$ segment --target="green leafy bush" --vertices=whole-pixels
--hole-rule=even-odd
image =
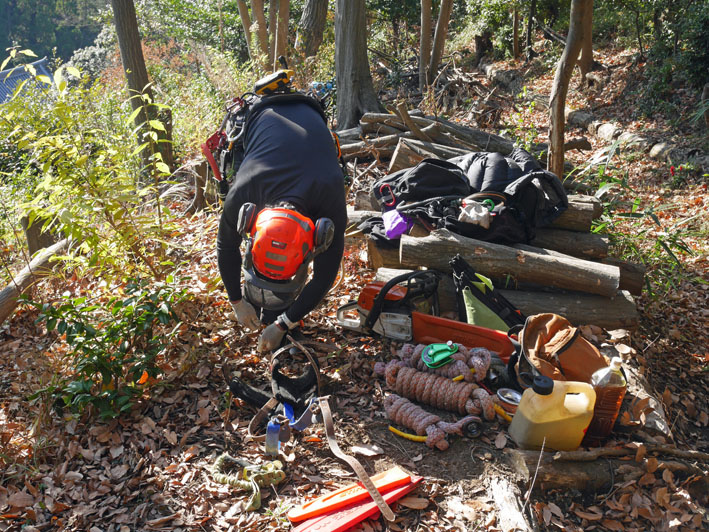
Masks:
[[[174,311],[174,306],[186,298],[186,291],[168,283],[149,283],[140,279],[132,279],[121,289],[122,295],[112,297],[105,303],[100,304],[83,297],[73,297],[66,295],[56,304],[25,301],[40,310],[37,322],[45,322],[48,330],[64,335],[68,349],[65,356],[68,375],[59,377],[55,382],[34,394],[31,399],[43,397],[54,401],[57,406],[79,413],[89,406],[103,419],[113,418],[130,409],[136,398],[143,394],[151,377],[155,379],[161,375],[160,363],[181,323]]]
[[[120,273],[137,269],[151,272],[156,278],[161,276],[161,239],[168,227],[165,219],[168,212],[157,200],[158,178],[164,176],[169,169],[161,160],[159,152],[151,154],[151,165],[161,173],[153,171],[154,181],[146,183],[140,152],[155,145],[147,139],[157,140],[157,130],[165,128],[158,120],[150,120],[149,124],[134,125],[135,112],[129,117],[129,105],[122,96],[86,79],[70,84],[66,74],[79,78],[79,71],[71,66],[56,71],[53,79],[37,76],[45,88],[31,93],[24,91],[0,108],[0,132],[14,149],[27,155],[25,161],[38,171],[11,172],[4,179],[15,182],[15,188],[22,193],[15,198],[22,215],[45,220],[52,230],[73,238],[79,243],[77,260],[87,260],[89,265]],[[136,148],[138,133],[142,143]],[[158,105],[145,101],[145,106]]]

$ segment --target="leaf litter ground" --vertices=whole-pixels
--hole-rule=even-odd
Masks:
[[[184,260],[182,275],[188,278],[193,299],[178,310],[185,323],[163,367],[166,378],[154,384],[152,398],[143,400],[127,417],[105,424],[83,418],[60,418],[45,404],[25,399],[63,369],[61,356],[67,346],[34,322],[34,312],[23,308],[0,329],[0,530],[72,530],[107,531],[158,530],[288,530],[287,510],[294,505],[355,480],[353,473],[330,453],[321,424],[311,427],[283,448],[287,477],[283,484],[263,490],[263,509],[247,513],[239,509],[245,494],[213,481],[208,468],[222,451],[257,463],[263,460],[261,445],[245,441],[246,427],[255,410],[228,396],[223,371],[265,384],[266,360],[254,350],[256,338],[234,327],[227,302],[219,287],[214,246],[218,213],[208,212],[185,221],[174,253]],[[347,249],[342,280],[323,305],[306,320],[306,336],[339,347],[324,354],[318,352],[336,416],[338,441],[346,453],[359,448],[358,457],[372,473],[398,464],[425,477],[422,487],[398,504],[395,524],[371,519],[358,527],[362,530],[496,530],[495,502],[488,497],[486,479],[495,474],[507,475],[502,448],[508,446],[504,422],[485,423],[485,433],[477,440],[455,439],[443,454],[390,434],[381,403],[384,383],[373,376],[374,362],[387,359],[392,346],[337,327],[334,309],[353,298],[374,273],[366,267],[366,251],[354,244]],[[638,300],[642,327],[631,335],[586,329],[585,334],[613,343],[626,359],[632,358],[657,397],[661,397],[679,447],[709,451],[707,404],[708,326],[706,181],[688,172],[678,187],[672,188],[669,167],[643,156],[621,156],[619,166],[633,190],[617,190],[613,199],[625,209],[638,199],[645,206],[654,205],[663,228],[648,220],[615,223],[619,252],[627,242],[621,234],[643,232],[646,251],[673,226],[685,222],[682,240],[693,253],[677,253],[683,269],[666,271],[652,263],[668,286],[655,285],[656,296],[646,293]],[[669,471],[658,471],[656,457],[636,453],[647,473],[640,479],[592,496],[551,490],[530,498],[531,515],[543,530],[692,530],[706,527],[705,512],[690,491],[696,478],[678,478]],[[630,115],[633,105],[627,105],[634,65],[613,51],[600,54],[601,63],[615,67],[603,91],[570,90],[569,105],[590,108],[597,116],[619,121],[625,129],[690,139],[660,115],[650,120]],[[33,297],[48,300],[67,290],[77,293],[106,291],[99,281],[70,278],[49,280]],[[525,82],[538,93],[548,95],[553,73],[529,68]],[[543,109],[525,110],[524,120],[545,140],[547,116]],[[638,440],[631,435],[621,434],[607,445]],[[579,163],[588,155],[572,152],[569,157]],[[590,137],[594,149],[604,148],[604,141]],[[640,424],[644,415],[641,407],[632,417]],[[503,124],[513,109],[509,108],[498,118]]]

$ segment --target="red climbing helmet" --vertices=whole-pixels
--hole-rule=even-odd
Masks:
[[[329,247],[334,235],[334,226],[331,220],[326,218],[319,219],[314,225],[311,219],[292,209],[279,207],[262,209],[259,213],[255,204],[246,203],[239,212],[238,229],[242,236],[252,235],[247,244],[243,267],[245,280],[244,287],[244,294],[251,303],[265,309],[278,310],[287,308],[299,295],[307,280],[308,266],[312,258]]]

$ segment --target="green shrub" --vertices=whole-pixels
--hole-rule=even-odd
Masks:
[[[120,290],[123,295],[111,297],[105,304],[93,302],[84,297],[75,298],[65,294],[57,304],[25,301],[40,310],[37,322],[45,322],[48,330],[64,335],[68,349],[66,353],[67,375],[61,375],[49,386],[35,393],[30,399],[46,398],[62,408],[66,407],[72,412],[79,413],[90,406],[101,419],[113,418],[130,409],[134,402],[146,389],[150,378],[157,379],[162,373],[160,365],[180,324],[173,308],[186,298],[186,291],[168,283],[148,283],[141,279],[130,279]]]

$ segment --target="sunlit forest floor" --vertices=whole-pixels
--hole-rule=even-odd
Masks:
[[[165,375],[129,414],[108,423],[59,413],[41,392],[67,367],[62,357],[68,347],[56,332],[48,333],[34,310],[22,306],[0,331],[0,530],[78,530],[103,531],[164,530],[289,530],[288,508],[354,480],[352,472],[329,452],[321,425],[314,425],[282,448],[287,478],[281,485],[264,488],[262,510],[242,512],[243,493],[214,481],[210,467],[223,451],[254,462],[263,460],[261,445],[245,440],[245,429],[255,410],[229,397],[223,371],[265,384],[267,361],[255,351],[255,337],[233,326],[231,311],[218,282],[215,243],[219,212],[209,210],[177,220],[180,228],[169,248],[180,258],[178,274],[193,297],[176,309],[184,324],[161,365]],[[616,256],[647,263],[649,286],[637,300],[641,315],[640,328],[621,337],[631,357],[664,405],[676,447],[709,452],[707,373],[709,366],[709,310],[707,178],[676,160],[671,164],[650,159],[647,154],[620,150],[600,177],[596,171],[582,178],[595,189],[610,181],[617,184],[603,198],[611,210],[606,219]],[[484,435],[473,443],[458,438],[444,454],[390,434],[382,405],[382,384],[373,375],[373,364],[390,356],[388,343],[343,330],[336,325],[335,308],[355,298],[374,272],[367,268],[365,249],[354,245],[346,249],[343,276],[320,309],[306,319],[305,336],[342,347],[320,361],[338,418],[338,439],[347,451],[355,444],[370,450],[357,456],[373,472],[399,464],[425,477],[421,489],[398,506],[396,523],[369,519],[360,530],[496,530],[495,501],[486,498],[485,476],[502,469],[504,447],[512,446],[502,421],[486,423]],[[551,491],[531,497],[532,514],[543,530],[699,530],[708,527],[695,476],[659,470],[654,460],[641,480],[592,496],[572,491]],[[672,107],[645,117],[637,113],[637,92],[643,85],[642,65],[622,50],[603,50],[597,55],[608,80],[599,87],[581,90],[573,79],[568,101],[570,107],[589,110],[597,120],[617,122],[623,129],[707,151],[707,135],[689,122],[697,97],[683,88],[670,88]],[[530,140],[546,141],[548,114],[543,107],[508,94],[509,105],[503,106],[489,129],[529,134]],[[111,295],[98,279],[78,278],[70,272],[46,281],[32,291],[31,298],[51,302],[61,293],[90,294],[101,304]],[[522,71],[527,89],[548,98],[554,72],[538,61],[528,64],[508,62],[496,66]],[[579,129],[568,136],[587,136],[596,152],[610,144]],[[590,152],[572,151],[566,157],[579,165],[590,158]],[[606,445],[632,443],[633,434],[616,434]],[[650,212],[655,216],[621,217],[616,215],[633,211]],[[460,108],[451,117],[466,123],[468,110]],[[188,203],[175,201],[173,212],[183,212]]]

